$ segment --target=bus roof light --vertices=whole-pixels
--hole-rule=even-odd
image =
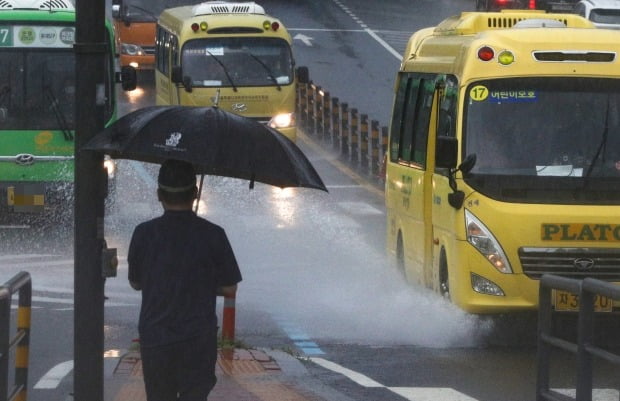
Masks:
[[[208,27],[208,26],[207,22],[203,21],[200,24],[200,28],[202,31],[206,31]]]
[[[494,51],[491,47],[487,46],[482,46],[478,51],[478,58],[483,61],[489,61],[493,59],[495,55]]]
[[[264,30],[268,30],[271,29],[271,22],[267,20],[266,20],[263,22],[263,26]]]
[[[511,51],[507,50],[504,50],[500,52],[498,56],[498,60],[501,65],[509,65],[513,63],[515,59],[514,55]]]
[[[191,28],[193,32],[197,32],[199,29],[199,24],[197,23],[192,23],[191,26]]]
[[[274,32],[278,30],[280,26],[278,22],[276,21],[274,21],[271,25],[271,27]]]

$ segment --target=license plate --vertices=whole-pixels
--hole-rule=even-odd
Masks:
[[[45,204],[45,198],[44,193],[45,189],[42,184],[20,184],[13,187],[7,187],[7,205],[12,207],[14,212],[39,212],[43,211]]]
[[[559,290],[555,290],[555,311],[579,311],[579,295],[568,292]],[[612,299],[604,296],[597,295],[594,302],[594,312],[612,312],[613,303]]]

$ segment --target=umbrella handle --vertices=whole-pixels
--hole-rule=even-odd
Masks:
[[[204,174],[201,174],[201,176],[198,190],[197,195],[195,208],[195,212],[196,214],[198,213],[199,203],[201,196],[202,189],[203,185],[204,178]]]

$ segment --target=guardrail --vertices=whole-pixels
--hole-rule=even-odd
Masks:
[[[355,108],[349,108],[348,103],[340,102],[337,97],[332,97],[330,93],[319,86],[311,82],[298,84],[297,105],[297,124],[309,135],[314,137],[320,142],[340,154],[340,157],[362,173],[380,181],[384,178],[381,174],[384,154],[387,150],[388,138],[388,130],[386,126],[380,127],[380,123],[376,120],[369,120],[368,114],[362,114]]]
[[[27,387],[31,309],[32,287],[30,274],[26,272],[20,272],[0,287],[0,401],[26,401]],[[16,318],[16,332],[14,336],[10,337],[12,295],[18,292],[18,308]],[[15,365],[14,384],[9,390],[9,353],[15,346]]]
[[[539,295],[538,338],[536,400],[565,401],[569,400],[584,401],[592,401],[592,391],[593,383],[592,368],[593,356],[620,366],[620,355],[611,352],[593,344],[594,334],[594,308],[596,296],[605,296],[614,300],[620,300],[620,287],[607,282],[590,278],[579,280],[546,274],[541,277]],[[573,343],[564,339],[552,335],[552,296],[553,290],[561,290],[570,292],[578,295],[579,299],[577,342]],[[576,398],[569,397],[550,389],[550,364],[551,352],[554,347],[576,355]]]

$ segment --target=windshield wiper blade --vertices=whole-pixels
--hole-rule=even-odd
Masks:
[[[63,112],[60,108],[58,99],[49,85],[44,88],[44,92],[49,101],[50,101],[51,107],[56,117],[58,123],[65,139],[65,140],[70,141],[74,140],[74,136],[70,129],[65,116]]]
[[[250,52],[246,52],[246,55],[247,54],[251,57],[264,68],[267,73],[269,78],[276,84],[278,90],[281,91],[281,87],[277,80],[274,76],[270,68],[261,60],[256,56]]]
[[[234,92],[238,91],[236,86],[233,80],[230,75],[228,70],[224,64],[217,57],[207,50],[204,51],[210,56],[221,66],[225,73],[232,87]]]
[[[598,160],[604,152],[605,147],[607,142],[609,127],[608,128],[609,112],[610,107],[609,104],[609,95],[607,100],[605,120],[604,124],[604,128],[602,136],[601,141],[593,158],[592,161],[588,167],[587,171],[584,178],[589,178]],[[603,161],[604,163],[604,156]]]

